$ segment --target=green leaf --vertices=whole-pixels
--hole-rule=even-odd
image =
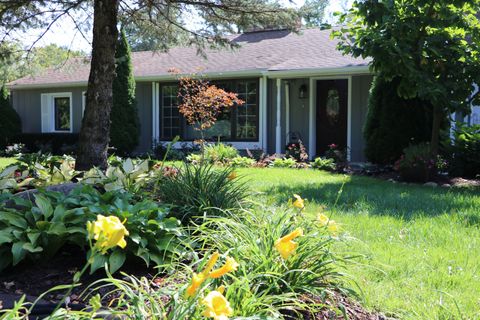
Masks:
[[[53,208],[51,204],[50,200],[43,195],[39,194],[36,194],[35,197],[35,203],[40,210],[40,212],[44,215],[45,219],[48,219],[53,213]]]
[[[48,228],[48,233],[60,236],[65,234],[66,232],[67,234],[67,229],[63,223],[59,222],[56,222],[51,224],[49,230]]]
[[[59,204],[55,209],[53,215],[52,222],[57,221],[62,221],[63,219],[63,218],[67,212],[63,204]]]
[[[37,228],[41,231],[45,231],[48,230],[51,223],[47,221],[38,221],[36,224]]]
[[[117,271],[124,263],[126,259],[126,255],[123,251],[117,250],[116,250],[110,255],[109,260],[109,268],[111,273],[113,273]]]
[[[42,247],[36,247],[31,243],[24,243],[22,247],[23,249],[28,251],[32,253],[36,253],[44,251]]]
[[[95,255],[92,263],[90,267],[90,274],[92,274],[97,270],[103,267],[107,261],[107,258],[103,255],[98,254],[96,255]]]
[[[13,240],[13,239],[12,235],[10,231],[3,230],[1,231],[0,232],[0,245],[7,243],[11,243]]]
[[[27,227],[27,223],[25,219],[18,214],[9,212],[0,212],[0,221],[6,222],[8,224],[16,226],[20,228],[24,229]]]
[[[12,251],[12,263],[14,267],[16,265],[25,258],[27,252],[23,249],[23,244],[24,246],[25,242],[17,242],[12,245],[11,253]]]
[[[37,243],[37,241],[41,233],[37,231],[32,231],[34,232],[29,232],[28,231],[27,236],[31,244],[36,245]]]

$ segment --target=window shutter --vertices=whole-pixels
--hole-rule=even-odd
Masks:
[[[52,111],[51,104],[51,96],[47,94],[41,94],[41,129],[42,133],[52,132],[51,131],[51,109]]]

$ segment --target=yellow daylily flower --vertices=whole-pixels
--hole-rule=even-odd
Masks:
[[[296,194],[294,194],[294,198],[297,199],[293,202],[293,206],[296,208],[300,209],[304,209],[305,205],[304,204],[304,199],[302,199],[300,195]]]
[[[122,249],[126,247],[126,243],[125,236],[129,235],[128,231],[118,217],[114,216],[110,216],[106,217],[102,215],[98,215],[96,221],[92,222],[87,222],[87,229],[90,237],[97,241],[95,245],[100,248],[102,253],[105,253],[107,250],[117,246],[121,247]]]
[[[237,173],[234,171],[232,171],[228,176],[227,178],[230,180],[233,180],[237,178]]]
[[[321,213],[317,215],[317,220],[320,224],[322,226],[327,226],[329,224],[329,220],[331,220],[324,214]]]
[[[339,225],[333,220],[330,220],[328,224],[327,229],[333,236],[337,235],[340,229]]]
[[[206,279],[206,276],[202,273],[198,274],[194,273],[192,279],[190,286],[187,288],[186,292],[186,296],[189,297],[194,296],[197,291],[202,284]]]
[[[230,272],[235,271],[236,271],[239,265],[235,260],[235,259],[231,257],[227,257],[226,259],[226,263],[220,268],[212,271],[211,273],[210,271],[209,277],[214,278],[218,278]]]
[[[275,242],[275,247],[278,252],[279,252],[283,259],[288,259],[294,252],[298,246],[298,243],[294,242],[293,239],[303,235],[303,230],[299,228],[298,228],[289,234],[279,239]]]
[[[187,288],[186,292],[186,296],[189,297],[194,296],[197,291],[199,288],[208,277],[216,262],[218,260],[219,254],[218,252],[214,252],[209,259],[204,270],[200,273],[198,274],[194,273],[192,277],[191,283],[189,287]]]
[[[206,307],[203,313],[203,316],[217,320],[226,320],[233,315],[233,310],[230,306],[230,304],[226,298],[225,298],[221,292],[217,291],[211,291],[202,301],[202,305]]]
[[[219,257],[219,253],[217,251],[213,253],[209,259],[204,270],[204,271],[201,272],[207,277],[210,273]]]

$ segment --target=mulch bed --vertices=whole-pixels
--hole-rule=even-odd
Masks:
[[[5,309],[12,308],[14,303],[23,295],[27,294],[27,301],[33,302],[38,296],[57,285],[67,285],[72,283],[73,276],[85,263],[85,253],[75,247],[68,247],[55,257],[47,261],[36,263],[26,263],[3,271],[0,275],[0,305]],[[333,308],[341,304],[349,319],[366,320],[385,320],[390,319],[379,313],[369,312],[357,303],[339,295],[323,302],[319,298],[309,297],[309,301],[320,303]],[[87,271],[82,280],[82,285],[75,288],[70,296],[69,309],[80,310],[84,308],[89,298],[88,295],[81,297],[82,292],[93,282],[106,276],[100,271],[90,276]],[[65,291],[55,291],[44,296],[34,311],[35,316],[47,316],[62,298]],[[137,277],[144,276],[156,283],[161,283],[162,278],[155,278],[155,270],[131,265],[127,265],[122,271]],[[301,318],[306,320],[329,319],[336,319],[340,320],[347,319],[341,314],[326,309],[314,315],[306,314]],[[103,288],[96,292],[105,297],[111,288]],[[294,319],[299,317],[295,316],[287,319]]]

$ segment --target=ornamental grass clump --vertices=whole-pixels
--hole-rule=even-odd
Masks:
[[[157,188],[159,196],[162,201],[174,205],[171,214],[181,220],[187,222],[197,220],[205,215],[224,215],[223,209],[231,210],[240,208],[247,195],[247,187],[237,177],[233,168],[229,167],[217,168],[212,165],[190,165],[186,164],[181,168],[175,176],[167,177],[159,180]]]

